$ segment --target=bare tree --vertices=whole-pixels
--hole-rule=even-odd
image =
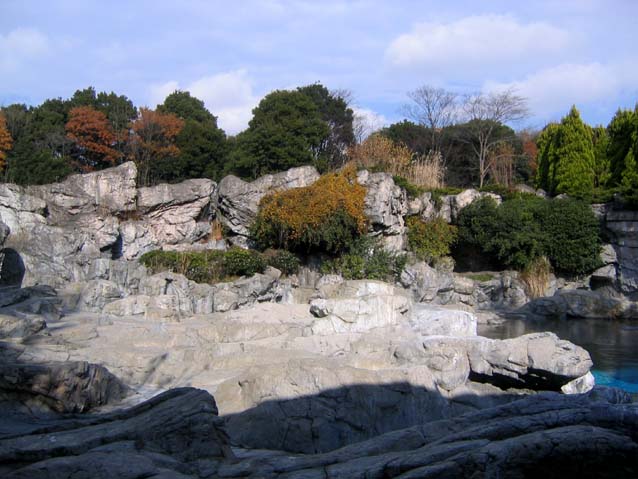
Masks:
[[[509,140],[501,138],[494,133],[501,126],[508,123],[519,121],[529,116],[529,111],[526,98],[518,96],[514,90],[509,89],[502,92],[481,93],[465,96],[463,103],[463,109],[467,123],[465,125],[465,135],[475,152],[478,164],[479,180],[479,186],[482,187],[487,176],[493,166],[493,162],[498,160],[502,155],[492,153],[496,148]]]
[[[441,129],[451,125],[456,121],[459,112],[458,103],[458,95],[442,88],[437,88],[432,86],[424,85],[408,93],[408,97],[414,102],[404,106],[404,113],[410,118],[417,123],[428,128],[431,133],[431,148],[434,153],[441,153]]]

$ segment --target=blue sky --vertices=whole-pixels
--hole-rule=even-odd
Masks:
[[[376,126],[402,119],[401,106],[409,100],[405,93],[427,83],[464,93],[513,87],[528,99],[533,116],[517,127],[542,127],[547,121],[559,119],[575,103],[590,124],[606,124],[618,107],[633,107],[638,99],[638,1],[630,0],[426,1],[340,1],[334,0],[316,1],[92,0],[0,0],[0,106],[19,101],[36,105],[46,98],[71,96],[75,90],[89,86],[129,96],[135,104],[153,107],[176,88],[189,91],[202,100],[231,135],[246,127],[252,109],[268,91],[319,82],[331,89],[350,89],[359,112]]]

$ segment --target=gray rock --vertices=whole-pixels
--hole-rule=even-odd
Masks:
[[[592,365],[589,354],[583,349],[571,343],[561,340],[552,333],[535,333],[508,340],[493,340],[481,337],[471,338],[449,338],[439,337],[425,338],[423,342],[424,349],[437,351],[441,348],[454,348],[458,351],[465,351],[469,359],[471,372],[470,379],[479,382],[486,382],[501,387],[516,387],[526,389],[541,389],[558,390],[571,381],[587,374]]]
[[[199,477],[197,464],[201,461],[208,461],[208,467],[214,467],[216,462],[226,457],[231,463],[234,459],[224,434],[216,425],[217,408],[212,397],[203,391],[190,388],[169,391],[127,410],[86,417],[60,418],[49,422],[46,428],[36,429],[25,435],[16,434],[0,437],[0,461],[4,466],[5,477],[18,478],[58,478],[75,477],[108,478],[115,477],[136,478],[149,477],[166,478]]]
[[[103,313],[116,316],[133,316],[145,314],[149,306],[151,299],[148,295],[133,295],[125,298],[113,301],[107,304],[103,308]]]
[[[86,285],[81,292],[78,305],[81,310],[88,311],[94,311],[99,312],[103,310],[106,304],[121,298],[123,294],[118,285],[113,282],[106,280],[91,280]]]
[[[617,256],[616,260],[618,264],[618,276],[620,291],[624,294],[635,300],[638,296],[638,212],[633,211],[609,210],[605,216],[605,226],[610,234],[613,238],[613,248]],[[612,260],[613,256],[609,248],[603,249],[607,261]]]
[[[628,307],[627,304],[620,300],[612,298],[594,291],[580,290],[559,290],[553,296],[535,299],[525,306],[524,311],[528,311],[537,316],[559,318],[614,318],[623,317]]]
[[[6,399],[17,401],[28,398],[32,406],[62,412],[84,412],[96,407],[120,400],[129,392],[128,388],[103,367],[85,362],[49,362],[45,364],[26,364],[5,362],[0,365],[0,389]]]
[[[213,207],[216,196],[216,185],[212,180],[196,179],[182,182],[178,184],[163,184],[138,190],[138,211],[139,219],[124,221],[120,227],[122,238],[122,254],[125,259],[133,259],[148,251],[162,247],[194,243],[206,237],[211,231],[210,223],[213,216]]]
[[[477,335],[477,318],[472,314],[467,312],[455,310],[450,310],[422,304],[418,304],[413,306],[411,313],[410,321],[414,329],[424,336],[439,335],[461,337],[473,337]]]
[[[616,264],[618,259],[616,252],[612,244],[604,244],[601,251],[600,256],[601,262],[605,265]]]
[[[10,228],[6,224],[1,221],[0,222],[0,246],[1,248],[4,244],[6,239],[9,235],[10,233]]]
[[[281,173],[263,176],[252,182],[246,182],[235,176],[231,175],[224,177],[219,185],[218,196],[218,206],[223,224],[236,235],[245,237],[249,236],[249,228],[257,213],[260,200],[269,193],[312,185],[320,176],[314,167],[305,166],[291,169]]]
[[[591,372],[589,372],[581,377],[573,380],[569,382],[561,387],[561,391],[565,394],[580,394],[588,392],[594,388],[595,384],[595,379]]]
[[[64,224],[75,217],[88,214],[111,214],[134,210],[136,206],[136,198],[137,194],[136,185],[137,170],[134,162],[128,162],[119,166],[85,174],[72,175],[60,183],[38,186],[32,186],[25,189],[28,193],[45,201],[49,215],[48,221],[53,224]]]
[[[7,339],[24,340],[45,329],[46,327],[46,321],[41,317],[19,318],[17,317],[0,314],[0,339]]]
[[[406,229],[403,217],[408,213],[408,202],[405,190],[395,184],[390,173],[369,173],[366,169],[357,173],[357,182],[366,187],[365,208],[365,213],[370,222],[370,233],[374,235],[380,235],[385,246],[390,250],[397,251],[404,249]]]
[[[407,265],[402,272],[400,276],[401,285],[411,291],[415,302],[428,302],[433,301],[440,290],[452,289],[453,279],[451,275],[441,275],[433,268],[429,266],[424,262],[418,262],[411,265]]]
[[[410,307],[410,302],[407,296],[403,292],[388,284],[376,281],[347,281],[340,285],[337,296],[326,299],[316,299],[311,302],[310,310],[312,314],[319,318],[311,327],[313,334],[322,335],[349,332],[364,332],[373,329],[398,324]]]

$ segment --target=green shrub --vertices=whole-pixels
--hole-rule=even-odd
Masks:
[[[541,220],[541,227],[545,236],[545,253],[556,271],[570,275],[580,275],[588,273],[601,266],[599,254],[601,250],[600,225],[589,205],[581,201],[573,199],[556,199],[545,203],[545,210]]]
[[[450,249],[457,237],[457,227],[449,224],[444,220],[440,218],[427,221],[423,221],[419,217],[414,216],[407,218],[408,233],[407,231],[409,249],[420,259],[432,264],[437,259],[450,254]]]
[[[219,281],[224,275],[221,264],[225,252],[216,250],[210,250],[199,252],[181,252],[156,250],[143,254],[139,261],[154,273],[165,271],[170,271],[181,274],[194,281],[203,283]]]
[[[596,268],[599,262],[600,241],[598,221],[587,204],[571,199],[550,201],[526,194],[504,202],[499,206],[489,198],[481,198],[460,211],[457,223],[459,228],[459,246],[457,250],[462,252],[465,247],[477,250],[482,254],[490,257],[503,267],[524,270],[540,257],[546,256],[555,270],[568,275],[577,275],[586,273]]]
[[[431,190],[432,197],[432,201],[434,201],[436,208],[440,208],[442,203],[443,196],[454,195],[458,194],[465,190],[461,188],[455,187],[447,187],[445,188],[440,188]]]
[[[402,188],[406,191],[408,197],[412,199],[418,197],[426,191],[425,189],[414,184],[404,177],[396,175],[393,178],[394,183]]]
[[[300,265],[300,259],[294,254],[285,250],[273,250],[271,249],[264,252],[264,257],[268,265],[280,270],[283,274],[290,275],[298,272]]]
[[[156,250],[143,254],[139,261],[154,273],[166,271],[182,274],[191,280],[200,283],[213,283],[225,280],[232,276],[251,275],[264,270],[266,264],[260,253],[252,250],[244,250],[237,247],[225,252],[216,250],[181,252]]]
[[[345,169],[338,173],[326,174],[313,184],[307,187],[293,189],[266,196],[260,201],[260,209],[251,230],[252,237],[261,248],[276,248],[303,253],[316,252],[326,252],[334,255],[344,251],[367,229],[367,220],[364,213],[365,188],[356,182],[356,173],[354,169]]]
[[[222,267],[226,276],[251,276],[257,273],[263,272],[266,266],[266,262],[260,253],[256,251],[239,248],[232,248],[224,254],[222,261]]]
[[[324,274],[333,273],[342,275],[346,279],[368,279],[392,282],[398,278],[406,263],[407,259],[405,255],[391,252],[386,250],[373,238],[365,236],[353,243],[348,252],[338,257],[323,263],[321,269]]]

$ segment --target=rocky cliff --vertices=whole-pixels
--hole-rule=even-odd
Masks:
[[[299,168],[248,183],[229,176],[218,185],[208,180],[190,180],[176,185],[136,188],[134,164],[70,178],[59,184],[26,188],[0,184],[0,241],[3,245],[0,275],[0,414],[0,473],[10,477],[462,477],[475,472],[486,477],[525,476],[539,471],[554,478],[561,470],[614,475],[636,473],[638,409],[619,391],[593,387],[588,352],[547,332],[506,340],[478,337],[475,311],[500,306],[517,309],[528,300],[515,274],[503,273],[481,283],[419,263],[405,269],[397,286],[377,281],[349,281],[308,271],[286,278],[273,268],[252,277],[215,285],[199,284],[175,273],[151,274],[135,260],[149,249],[223,248],[225,244],[211,237],[212,220],[226,225],[231,243],[247,244],[247,228],[267,192],[311,184],[319,175],[311,168]],[[471,191],[444,198],[437,207],[427,195],[411,202],[388,174],[361,172],[358,179],[367,186],[366,209],[371,221],[370,232],[396,250],[404,245],[405,213],[454,216],[481,193]],[[622,250],[610,264],[630,278]],[[569,303],[575,308],[585,300],[579,297]]]

